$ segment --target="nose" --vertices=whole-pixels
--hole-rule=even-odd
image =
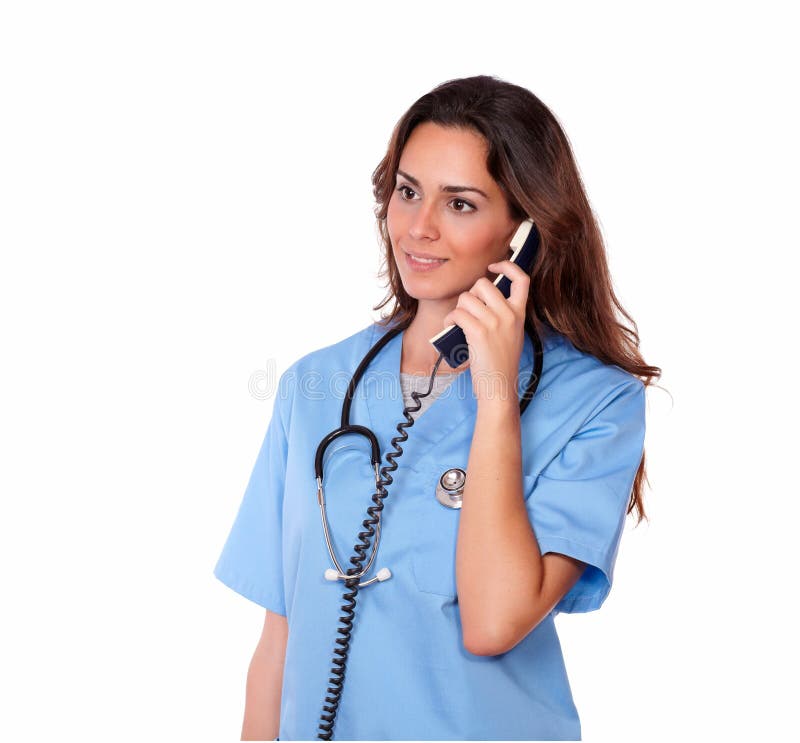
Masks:
[[[409,235],[416,240],[426,239],[433,240],[437,239],[439,235],[434,212],[435,207],[435,203],[425,204],[421,203],[415,210],[409,225]]]

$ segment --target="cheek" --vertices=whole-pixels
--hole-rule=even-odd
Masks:
[[[389,200],[387,208],[387,220],[389,220],[396,223],[401,222],[405,219],[407,210],[403,208],[403,203],[399,200],[396,191]]]
[[[398,214],[394,204],[394,198],[392,197],[389,202],[387,209],[386,222],[386,229],[394,244],[394,236],[397,231]]]
[[[407,231],[408,228],[406,216],[403,209],[395,204],[395,200],[393,197],[387,208],[386,225],[386,229],[392,249],[396,253],[398,250],[398,242]]]
[[[451,233],[454,248],[463,260],[478,263],[490,263],[495,260],[498,248],[496,232],[491,226],[483,225],[474,222],[469,225],[459,225],[457,230]]]

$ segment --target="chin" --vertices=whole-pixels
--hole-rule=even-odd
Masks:
[[[428,291],[421,290],[416,291],[404,285],[404,289],[409,296],[418,301],[423,301],[442,300],[446,299],[451,295],[447,295],[440,292]]]
[[[444,290],[440,287],[424,287],[414,286],[412,281],[410,285],[403,283],[404,290],[409,296],[418,301],[456,301],[460,292],[456,292]]]

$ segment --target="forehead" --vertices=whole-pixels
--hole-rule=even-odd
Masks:
[[[455,184],[473,185],[489,190],[498,189],[486,168],[487,144],[481,135],[469,129],[446,127],[430,122],[424,122],[413,130],[402,151],[398,167],[421,181],[433,186]]]

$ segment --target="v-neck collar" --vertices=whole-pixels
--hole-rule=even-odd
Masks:
[[[471,371],[469,366],[457,375],[441,394],[430,404],[424,415],[415,420],[413,425],[404,429],[408,436],[406,442],[399,442],[404,453],[397,463],[419,471],[425,469],[428,457],[436,457],[437,446],[448,437],[468,435],[470,441],[477,410],[477,402],[472,389]],[[379,441],[383,457],[394,450],[390,440],[399,435],[397,424],[406,420],[403,411],[405,406],[400,383],[400,372],[402,345],[405,329],[388,342],[375,357],[359,383],[358,396],[366,398],[371,427]],[[520,358],[517,397],[521,397],[533,366],[533,344],[526,333]],[[389,330],[374,323],[370,337],[370,348]],[[459,430],[468,425],[470,431],[465,434]]]

